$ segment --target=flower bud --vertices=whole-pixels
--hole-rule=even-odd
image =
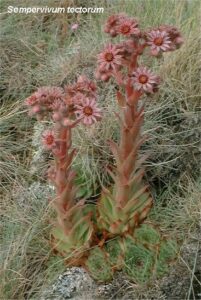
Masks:
[[[72,125],[72,121],[67,118],[64,118],[62,121],[62,125],[66,127],[70,127]]]
[[[36,114],[40,112],[41,111],[41,107],[38,105],[37,105],[33,106],[33,108],[31,110],[32,114]]]
[[[60,113],[56,112],[54,113],[53,113],[52,117],[53,121],[57,122],[61,120],[62,116],[61,117]]]

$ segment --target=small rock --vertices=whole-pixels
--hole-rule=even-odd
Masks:
[[[55,299],[59,300],[72,299],[76,299],[75,297],[79,297],[77,299],[83,299],[83,298],[79,298],[88,291],[93,290],[95,283],[90,277],[86,271],[82,268],[74,267],[68,269],[65,273],[59,276],[58,279],[49,290],[45,291],[40,300],[44,300]]]

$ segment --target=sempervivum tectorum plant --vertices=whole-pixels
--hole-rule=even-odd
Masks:
[[[84,76],[80,76],[76,83],[63,88],[53,87],[41,87],[25,101],[29,111],[29,115],[34,116],[39,120],[49,118],[53,126],[43,133],[42,138],[45,149],[51,152],[54,159],[48,171],[48,177],[55,186],[56,196],[50,200],[57,213],[57,219],[51,232],[51,242],[55,251],[63,255],[69,264],[83,264],[91,246],[97,244],[104,247],[105,240],[118,235],[119,242],[118,251],[123,252],[126,245],[124,241],[132,236],[138,242],[142,242],[137,233],[141,236],[142,232],[135,230],[146,217],[153,203],[152,197],[147,186],[143,181],[144,169],[142,165],[147,156],[138,157],[138,151],[146,139],[141,130],[144,119],[144,96],[150,96],[158,91],[160,79],[153,71],[143,64],[139,64],[138,57],[147,52],[150,56],[158,58],[165,52],[172,51],[179,48],[183,41],[180,33],[174,26],[164,25],[144,32],[140,30],[136,19],[128,17],[124,14],[119,14],[109,17],[104,30],[113,37],[120,35],[126,39],[119,43],[106,45],[103,51],[98,56],[98,66],[96,72],[97,79],[108,82],[113,77],[116,81],[118,88],[116,95],[120,109],[120,113],[116,114],[120,127],[120,141],[117,143],[111,140],[109,144],[114,157],[115,165],[107,170],[115,183],[110,187],[103,187],[102,194],[96,206],[85,204],[84,199],[77,199],[77,190],[74,180],[76,175],[71,166],[75,156],[76,150],[72,148],[72,130],[79,124],[90,126],[101,119],[101,112],[97,105],[96,84]],[[142,266],[146,265],[146,250],[142,256]],[[96,263],[97,256],[95,251],[91,257],[91,261]],[[161,255],[161,263],[156,267],[160,270],[165,258]],[[116,261],[122,262],[122,252],[118,254]],[[141,248],[137,248],[136,256],[141,253]],[[105,259],[106,256],[99,253],[98,257]]]
[[[101,119],[101,112],[96,103],[96,87],[94,83],[90,81],[84,76],[80,76],[76,84],[66,87],[64,92],[61,88],[45,87],[41,88],[25,100],[25,103],[28,107],[30,115],[35,115],[39,121],[49,117],[53,124],[53,127],[46,130],[42,135],[42,141],[45,149],[51,151],[54,160],[48,171],[48,177],[55,186],[56,194],[51,202],[57,213],[57,219],[51,232],[51,242],[55,250],[65,257],[68,263],[77,264],[86,254],[86,250],[90,246],[94,232],[94,228],[91,220],[94,208],[84,203],[84,198],[79,201],[76,198],[77,189],[74,183],[76,172],[70,167],[75,156],[76,150],[72,148],[72,129],[80,123],[86,125],[90,125]]]
[[[106,47],[102,53],[98,55],[98,67],[96,73],[97,78],[107,82],[112,76],[120,87],[117,93],[117,99],[121,110],[121,114],[117,114],[121,129],[119,144],[110,140],[110,147],[116,163],[112,170],[108,170],[114,182],[113,188],[104,188],[98,206],[99,217],[98,222],[99,230],[104,232],[104,237],[106,238],[116,235],[124,235],[128,233],[133,233],[134,229],[145,219],[152,205],[153,201],[147,186],[143,182],[144,169],[141,164],[145,161],[146,157],[138,158],[138,151],[146,138],[141,132],[144,116],[144,103],[139,101],[144,94],[149,95],[158,91],[160,80],[159,76],[155,75],[148,67],[139,65],[138,61],[138,57],[142,55],[146,48],[150,47],[150,54],[157,57],[164,52],[171,51],[178,48],[182,43],[182,39],[180,33],[175,27],[165,25],[147,32],[140,32],[137,21],[121,14],[109,18],[105,26],[105,31],[113,37],[120,35],[128,38],[124,42]]]

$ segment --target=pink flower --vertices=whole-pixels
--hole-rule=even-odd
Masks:
[[[118,29],[117,27],[117,32],[125,36],[129,36],[136,35],[138,36],[140,34],[140,30],[139,30],[137,21],[134,19],[129,18],[125,17],[120,19]]]
[[[101,111],[97,106],[95,100],[96,99],[92,99],[86,98],[87,99],[83,100],[81,105],[76,105],[76,112],[78,119],[81,119],[84,125],[91,125],[101,119]]]
[[[147,33],[145,38],[147,41],[147,45],[151,46],[151,54],[155,56],[157,56],[162,52],[172,51],[177,49],[182,45],[183,41],[181,34],[176,27],[169,25],[163,25]]]
[[[63,89],[59,87],[53,86],[54,87],[49,87],[49,96],[52,100],[61,99],[63,98],[64,93]]]
[[[91,93],[94,97],[97,89],[97,88],[95,83],[87,78],[85,75],[80,75],[78,78],[77,83],[77,87],[78,91],[82,92]]]
[[[38,89],[35,93],[35,95],[37,98],[40,104],[43,105],[47,106],[52,104],[55,99],[62,99],[63,95],[63,89],[58,87],[50,87],[47,86],[39,88]]]
[[[99,67],[100,72],[104,72],[116,70],[120,68],[122,64],[122,56],[120,55],[120,51],[118,47],[114,45],[110,44],[108,44],[103,51],[103,52],[98,55],[98,59]]]
[[[71,98],[73,104],[76,105],[81,105],[81,104],[86,98],[86,96],[79,92],[78,92],[74,95],[75,96]],[[93,99],[96,97],[87,97],[89,98],[93,98]]]
[[[166,31],[170,39],[171,43],[170,51],[176,50],[176,49],[180,48],[180,47],[183,43],[184,40],[183,39],[180,32],[175,26],[169,25],[161,25],[159,28],[160,31]]]
[[[150,70],[145,67],[139,67],[132,73],[134,88],[139,91],[147,93],[153,93],[157,91],[158,84],[160,83],[160,78],[152,73]]]
[[[105,32],[110,34],[113,37],[117,36],[118,34],[117,30],[119,23],[121,19],[121,18],[125,18],[127,16],[124,14],[116,14],[111,16],[110,16],[107,21],[105,25],[104,30]]]
[[[47,130],[43,132],[42,137],[42,142],[44,146],[47,150],[51,150],[55,145],[55,135],[53,131],[54,130]]]
[[[87,78],[85,75],[80,75],[78,78],[77,82],[69,86],[66,86],[65,88],[65,92],[66,92],[68,96],[73,97],[76,95],[77,95],[78,92],[88,97],[92,97],[92,98],[96,97],[96,90],[97,88],[95,83]]]
[[[50,99],[49,98],[49,91],[50,87],[40,87],[35,93],[36,98],[38,99],[38,103],[45,108],[46,107],[48,107],[51,103]]]
[[[66,104],[62,101],[64,100],[62,99],[55,98],[52,103],[51,106],[50,106],[53,111],[57,111],[61,109],[61,107],[62,107]]]
[[[168,34],[166,31],[154,30],[153,30],[148,33],[147,34],[147,45],[151,46],[151,54],[155,56],[159,55],[161,51],[162,52],[170,51],[171,42]]]
[[[78,29],[79,25],[80,24],[75,23],[71,25],[71,29],[72,31],[76,31]]]

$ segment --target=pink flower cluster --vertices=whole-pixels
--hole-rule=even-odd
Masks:
[[[75,114],[78,120],[82,120],[83,124],[87,125],[91,125],[97,121],[101,119],[101,111],[97,106],[96,100],[97,98],[97,89],[96,84],[92,81],[89,80],[86,76],[82,75],[83,76],[80,76],[75,84],[68,86],[65,87],[66,97],[65,96],[65,101],[72,112],[75,112]]]
[[[54,124],[54,128],[49,130],[49,129],[44,132],[42,136],[42,140],[44,145],[46,149],[50,150],[54,150],[57,146],[57,132],[63,127],[74,127],[81,122],[85,125],[91,125],[101,119],[101,109],[97,105],[97,94],[96,92],[97,88],[94,82],[89,80],[87,77],[82,75],[78,78],[77,82],[69,86],[65,86],[64,89],[57,87],[42,87],[40,88],[25,100],[25,104],[28,108],[30,116],[36,116],[37,120],[41,120],[47,117],[51,118]]]
[[[110,16],[107,21],[105,25],[104,31],[114,37],[120,34],[128,37],[131,36],[138,36],[140,35],[140,31],[138,27],[138,23],[136,19],[127,17],[126,15],[121,13],[122,14],[118,14]]]
[[[98,66],[95,74],[97,79],[104,81],[108,81],[113,76],[119,84],[125,85],[131,79],[134,87],[138,91],[148,93],[153,93],[157,91],[160,82],[159,77],[153,74],[152,71],[145,67],[138,65],[137,60],[138,55],[142,55],[146,48],[150,48],[149,54],[158,58],[164,52],[176,50],[180,47],[183,42],[181,34],[176,27],[169,25],[164,25],[144,32],[139,29],[137,20],[129,17],[124,14],[117,14],[109,17],[105,24],[104,31],[113,37],[120,35],[127,38],[124,41],[117,44],[113,44],[109,43],[98,56]],[[125,67],[127,68],[127,72],[119,72]]]
[[[29,116],[36,115],[39,120],[43,119],[48,113],[52,111],[53,102],[62,101],[63,95],[63,89],[58,87],[41,87],[35,92],[25,100],[25,104],[29,107]]]

